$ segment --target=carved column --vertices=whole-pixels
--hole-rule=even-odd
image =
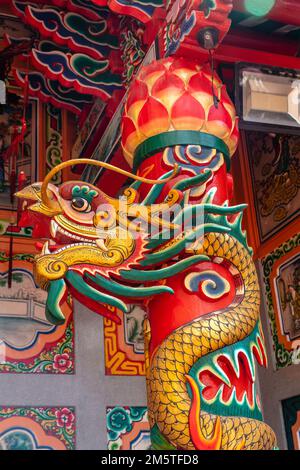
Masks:
[[[203,209],[204,232],[197,237],[193,245],[182,250],[176,258],[183,260],[190,255],[206,255],[204,260],[160,282],[173,288],[174,294],[164,293],[148,301],[148,319],[145,330],[147,349],[147,381],[149,414],[153,448],[159,449],[272,449],[275,445],[275,437],[272,430],[263,423],[259,399],[255,386],[255,361],[266,367],[266,358],[259,318],[260,297],[257,276],[245,235],[241,228],[242,207],[231,207],[232,183],[230,172],[230,159],[235,151],[238,140],[237,118],[234,107],[218,77],[213,77],[208,65],[201,66],[197,62],[174,58],[166,58],[143,68],[130,88],[123,118],[122,143],[125,157],[137,174],[152,179],[161,177],[178,165],[181,171],[175,180],[168,182],[158,199],[161,203],[171,187],[183,188],[179,181],[198,176],[200,181],[185,193],[185,203]],[[170,239],[154,248],[155,253],[166,252]],[[143,199],[148,192],[149,185],[143,184],[139,190]],[[170,254],[166,266],[175,261]],[[175,246],[180,241],[172,239]]]

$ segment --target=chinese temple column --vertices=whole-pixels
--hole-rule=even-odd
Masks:
[[[185,189],[181,182],[189,176],[199,182],[184,193],[184,205],[203,208],[203,230],[194,243],[179,254],[175,260],[184,260],[190,254],[204,256],[202,261],[168,278],[167,283],[174,293],[163,293],[147,300],[148,317],[145,326],[148,404],[153,449],[272,449],[277,445],[274,433],[263,421],[256,385],[255,362],[266,367],[266,356],[259,318],[260,296],[256,271],[241,223],[243,206],[238,208],[230,206],[232,194],[232,179],[230,173],[230,159],[236,149],[238,141],[237,119],[234,106],[218,76],[213,78],[209,65],[200,65],[194,61],[177,58],[166,58],[144,67],[131,85],[125,107],[122,131],[122,144],[125,157],[137,175],[152,179],[165,178],[177,164],[180,170],[175,180],[175,187]],[[165,185],[158,198],[158,202],[163,202],[174,183],[173,179]],[[164,269],[159,263],[159,252],[170,249],[170,240],[155,249],[159,268]],[[139,189],[142,200],[148,194],[149,186],[143,183]],[[162,276],[161,284],[166,283]]]

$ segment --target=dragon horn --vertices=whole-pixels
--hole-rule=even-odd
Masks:
[[[72,166],[76,164],[89,164],[97,166],[114,171],[118,173],[141,182],[149,184],[164,184],[168,181],[175,177],[178,173],[178,165],[174,165],[174,170],[169,178],[163,180],[159,180],[149,179],[135,175],[127,171],[110,164],[96,160],[85,158],[81,158],[79,159],[73,159],[62,163],[58,165],[49,172],[46,176],[42,184],[41,190],[41,194],[42,202],[46,205],[51,207],[52,203],[48,196],[47,191],[47,187],[49,183],[55,174],[68,166]]]

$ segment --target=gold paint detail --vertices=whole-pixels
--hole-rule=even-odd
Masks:
[[[43,278],[47,280],[55,280],[63,277],[68,269],[74,267],[81,265],[88,265],[111,268],[120,266],[133,254],[135,247],[135,241],[132,235],[128,232],[122,231],[118,227],[116,230],[116,237],[107,238],[105,242],[105,249],[100,249],[97,244],[78,244],[68,245],[50,254],[43,254],[36,257],[36,272],[39,279]]]

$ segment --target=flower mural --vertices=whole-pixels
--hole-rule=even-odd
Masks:
[[[70,359],[70,355],[67,353],[63,353],[61,354],[56,354],[53,359],[53,368],[56,370],[62,372],[60,373],[64,373],[72,366],[72,362]]]
[[[150,448],[150,431],[147,416],[147,407],[139,406],[141,407],[129,406],[117,406],[113,407],[108,407],[106,417],[107,426],[108,448],[110,450],[145,450]]]
[[[0,407],[0,448],[3,450],[70,450],[75,449],[75,409],[71,407]]]
[[[74,414],[72,410],[68,408],[63,408],[55,411],[55,415],[57,419],[57,426],[61,428],[65,428],[68,429],[72,428],[75,418]]]

